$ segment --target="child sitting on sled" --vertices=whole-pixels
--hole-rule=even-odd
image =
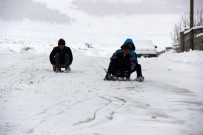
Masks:
[[[124,46],[121,50],[123,51],[116,51],[113,55],[110,60],[111,60],[109,65],[107,73],[104,79],[107,80],[113,80],[111,79],[115,80],[119,78],[119,77],[129,79],[130,75],[131,61],[133,60],[131,55],[129,53],[129,48],[128,46]]]

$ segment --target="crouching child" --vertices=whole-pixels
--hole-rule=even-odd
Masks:
[[[54,47],[50,54],[49,60],[50,58],[50,62],[53,66],[53,70],[56,72],[61,72],[61,68],[63,67],[65,68],[65,72],[69,72],[71,70],[70,65],[72,64],[73,58],[72,52],[70,48],[64,45],[66,44],[64,39],[59,39],[58,44],[58,46]]]
[[[133,60],[131,62],[130,74],[136,71],[137,75],[137,78],[135,80],[140,82],[144,81],[144,78],[142,74],[142,68],[140,64],[138,64],[138,60],[137,55],[135,51],[135,46],[133,42],[133,40],[128,38],[128,40],[127,38],[121,47],[121,51],[123,47],[128,46],[129,48],[129,54],[131,54]]]
[[[117,79],[121,80],[126,79],[128,80],[130,77],[131,61],[133,60],[131,55],[129,53],[129,48],[130,47],[126,46],[122,48],[122,51],[116,51],[110,59],[111,60],[105,77],[104,80],[117,80]]]

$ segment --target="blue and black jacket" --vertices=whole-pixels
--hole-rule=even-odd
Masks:
[[[133,40],[128,38],[127,40],[126,38],[126,40],[121,47],[121,49],[119,49],[114,53],[110,59],[111,60],[116,58],[116,54],[118,53],[122,53],[122,51],[123,47],[128,45],[129,44],[133,45],[132,46],[132,48],[130,48],[129,54],[132,56],[133,60],[134,63],[138,64],[137,55],[135,52],[135,46],[133,42]]]

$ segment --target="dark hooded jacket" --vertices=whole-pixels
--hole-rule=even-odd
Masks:
[[[55,46],[50,54],[50,58],[49,56],[51,64],[53,65],[55,63],[54,58],[56,53],[60,53],[58,54],[62,57],[65,57],[65,54],[69,54],[70,58],[70,66],[72,64],[73,58],[72,52],[70,48],[66,46],[62,49],[61,49],[57,46],[56,48]]]
[[[118,60],[125,61],[130,63],[130,59],[132,58],[132,55],[128,53],[129,54],[124,55],[123,52],[118,52],[116,56],[117,61]]]
[[[128,38],[128,40],[127,38],[121,47],[121,49],[125,47],[123,46],[128,46],[128,44],[131,44],[132,46],[132,48],[130,48],[130,52],[129,52],[132,56],[135,64],[136,63],[137,64],[138,63],[137,54],[135,52],[135,46],[132,39]]]
[[[127,38],[121,47],[121,49],[125,46],[129,45],[127,44],[132,44],[132,48],[130,48],[130,51],[135,51],[135,46],[132,39],[128,38],[128,40]]]

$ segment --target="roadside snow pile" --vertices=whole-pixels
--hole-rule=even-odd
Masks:
[[[101,57],[111,57],[112,54],[116,51],[117,47],[108,45],[107,44],[91,43],[91,44],[83,42],[68,42],[67,40],[67,46],[69,46],[73,51],[78,53],[79,55],[86,56],[91,56],[96,57],[94,56]]]
[[[41,54],[45,53],[49,53],[54,45],[55,43],[53,41],[40,39],[33,39],[18,37],[13,37],[15,38],[9,37],[0,37],[0,49],[3,50],[9,50],[15,52],[20,52],[22,53],[27,52]]]
[[[177,53],[173,51],[169,51],[169,52],[164,53],[158,57],[159,60],[170,61],[177,62],[192,63],[203,63],[203,51],[194,51],[179,53]]]
[[[57,46],[57,40],[53,40],[49,39],[50,40],[43,39],[39,39],[35,38],[35,39],[19,37],[13,37],[15,38],[9,37],[7,37],[3,36],[5,37],[0,37],[0,49],[3,50],[7,50],[15,52],[26,53],[46,54],[48,55],[55,46]],[[91,47],[87,47],[87,43],[83,42],[72,42],[66,41],[66,46],[69,46],[72,50],[73,51],[83,56],[91,56],[106,57],[110,57],[114,52],[117,48],[114,46],[99,44],[94,43]]]

